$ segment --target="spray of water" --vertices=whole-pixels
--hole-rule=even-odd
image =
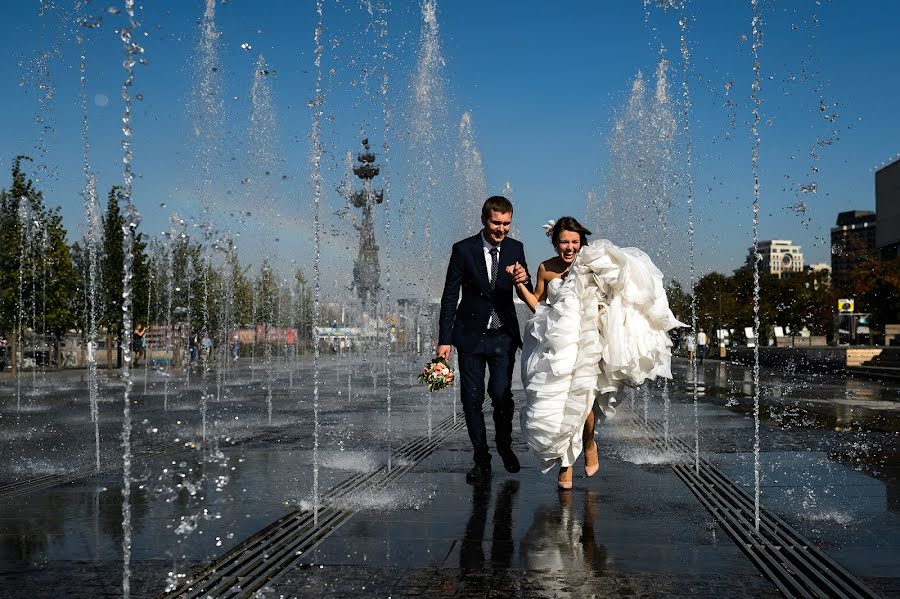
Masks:
[[[23,323],[24,317],[24,265],[30,243],[31,227],[31,210],[27,198],[23,196],[19,200],[17,211],[18,220],[21,231],[20,246],[18,280],[17,327],[17,348],[14,348],[14,366],[16,373],[17,410],[21,410],[21,367],[19,355],[24,355],[23,347],[25,338],[24,333],[25,328]]]
[[[585,208],[583,220],[586,227],[599,233],[600,229],[599,227],[600,195],[595,187],[585,192]]]
[[[321,244],[321,207],[323,188],[321,165],[324,149],[320,138],[322,110],[325,100],[322,88],[322,59],[323,47],[321,41],[323,30],[323,0],[316,0],[317,22],[314,33],[314,46],[316,79],[315,98],[311,103],[313,114],[311,136],[311,176],[314,189],[314,210],[315,234],[313,312],[312,317],[313,327],[318,325],[320,318],[320,266]],[[314,336],[313,394],[314,428],[313,461],[313,501],[314,523],[318,524],[319,496],[319,437],[320,433],[319,410],[319,360],[320,356],[318,339]]]
[[[35,251],[35,240],[40,227],[40,223],[37,216],[33,216],[29,223],[28,243],[31,287],[31,296],[29,304],[31,309],[30,326],[32,334],[32,347],[36,349],[39,347],[36,333],[38,329],[37,324],[36,308],[37,304],[37,278],[36,274],[37,254]],[[36,376],[37,374],[37,354],[34,354],[34,361],[31,368],[32,388],[32,397],[36,397],[38,393]],[[39,343],[43,343],[42,339]]]
[[[95,465],[99,471],[100,464],[99,401],[99,383],[97,365],[97,348],[98,326],[97,301],[97,284],[99,273],[99,249],[101,227],[99,205],[97,199],[95,175],[91,174],[87,178],[84,197],[88,224],[88,232],[86,236],[88,255],[89,292],[88,353],[87,351],[89,380],[88,385],[91,418],[94,424],[95,450]]]
[[[199,84],[196,89],[195,108],[198,112],[195,122],[198,141],[200,194],[203,215],[201,224],[205,249],[210,250],[212,235],[210,216],[215,156],[220,152],[221,118],[223,105],[220,78],[220,33],[216,27],[215,16],[216,0],[206,0],[205,9],[200,22],[200,37],[195,64]],[[209,311],[210,287],[210,274],[212,270],[212,259],[209,255],[202,263],[203,290],[202,315],[202,329],[204,338],[211,336]],[[201,408],[203,424],[203,440],[206,440],[206,413],[208,402],[211,396],[208,377],[209,364],[205,361],[201,372]]]
[[[422,257],[421,264],[432,264],[432,210],[442,175],[440,164],[442,160],[437,148],[441,131],[446,119],[446,97],[444,87],[444,62],[440,45],[436,0],[423,0],[421,7],[420,45],[413,85],[413,104],[411,108],[411,127],[410,148],[416,161],[410,185],[411,203],[399,211],[401,216],[406,216],[404,246],[410,248],[413,243],[417,246]],[[433,292],[435,281],[431,267],[411,274],[407,279],[418,283],[420,294],[428,295]],[[416,227],[412,223],[422,223]]]
[[[174,256],[176,240],[178,239],[178,225],[183,226],[183,222],[174,214],[170,216],[171,227],[168,236],[168,241],[166,249],[166,262],[167,272],[173,273],[173,276],[168,276],[166,284],[166,354],[170,361],[173,357],[173,319],[174,271]],[[170,376],[166,375],[164,379],[164,400],[163,404],[164,410],[168,410],[168,401],[170,381]],[[171,362],[168,366],[169,373],[171,370]]]
[[[147,304],[147,312],[148,318],[147,323],[144,329],[145,331],[143,340],[144,344],[141,350],[144,360],[144,374],[143,391],[146,395],[149,376],[149,365],[150,361],[148,358],[151,349],[147,340],[151,319],[152,310],[151,312],[152,291],[155,289],[153,273],[155,269],[151,267],[150,270],[151,273],[148,279]]]
[[[672,243],[678,236],[672,235],[669,217],[673,205],[672,198],[672,186],[674,174],[674,143],[677,125],[672,109],[667,72],[670,62],[663,57],[658,64],[656,75],[656,88],[650,116],[651,133],[655,138],[651,148],[656,175],[652,180],[651,198],[656,218],[656,229],[652,246],[655,251],[655,261],[664,273],[672,272]],[[662,388],[664,441],[668,447],[670,423],[670,408],[669,381],[665,378]]]
[[[132,40],[137,26],[134,9],[134,0],[125,0],[125,9],[128,19],[128,25],[119,29],[119,35],[124,45],[125,57],[123,65],[127,73],[121,90],[125,108],[122,119],[123,176],[124,180],[123,198],[126,204],[122,229],[123,241],[123,290],[122,294],[123,330],[123,364],[122,377],[125,383],[122,436],[123,458],[123,502],[122,506],[123,524],[123,597],[127,599],[130,595],[130,563],[132,539],[130,493],[131,487],[131,417],[130,394],[133,383],[130,372],[132,337],[132,280],[134,230],[141,220],[136,208],[132,203],[133,159],[131,118],[132,114],[131,91],[134,80],[134,66],[144,49]]]
[[[461,117],[458,129],[459,140],[457,149],[456,170],[456,180],[459,187],[457,191],[458,207],[457,221],[464,229],[458,232],[459,237],[472,235],[480,222],[480,212],[482,204],[487,195],[487,188],[481,154],[477,146],[471,112],[465,111]]]
[[[760,399],[759,337],[760,319],[759,315],[760,303],[760,279],[759,264],[762,258],[758,245],[759,209],[760,194],[759,163],[760,137],[759,132],[761,97],[761,66],[759,56],[759,49],[762,44],[762,22],[758,0],[751,0],[753,12],[752,23],[752,49],[754,78],[752,85],[752,116],[751,133],[754,143],[751,156],[751,163],[754,182],[753,217],[753,270],[754,288],[753,301],[754,323],[753,327],[754,349],[753,383],[754,445],[754,503],[755,527],[759,531],[760,517]]]
[[[379,5],[381,15],[379,20],[380,26],[379,35],[380,39],[382,79],[380,87],[381,106],[384,123],[384,130],[382,150],[382,160],[383,168],[381,172],[383,185],[385,237],[387,247],[392,247],[393,239],[392,230],[390,226],[392,215],[391,188],[391,169],[390,136],[393,132],[393,117],[389,97],[390,88],[388,40],[387,9],[384,5]],[[386,378],[385,382],[386,428],[386,437],[388,441],[387,460],[388,472],[392,467],[392,452],[391,448],[392,430],[392,370],[391,366],[392,352],[391,333],[387,334],[385,357]],[[391,313],[394,309],[391,280],[392,266],[390,252],[385,255],[385,304]],[[373,389],[376,385],[376,377],[373,371]]]
[[[692,139],[690,133],[690,112],[692,108],[689,84],[690,64],[690,52],[687,40],[687,33],[688,17],[683,15],[679,20],[680,34],[680,46],[683,63],[682,94],[683,104],[682,127],[685,140],[685,169],[688,216],[688,249],[690,269],[689,283],[691,291],[691,333],[696,340],[697,330],[697,309],[695,283],[696,260],[694,242],[694,186],[692,164]],[[691,368],[693,384],[692,389],[693,408],[695,439],[695,471],[699,473],[699,409],[698,366],[695,355],[691,362]],[[682,2],[682,12],[687,9]]]
[[[187,301],[186,305],[187,311],[187,323],[186,334],[188,338],[186,345],[190,344],[189,340],[194,337],[193,322],[193,306],[194,266],[194,262],[192,254],[189,250],[186,254],[185,275],[185,282],[187,290]],[[189,390],[190,387],[191,373],[193,366],[193,354],[185,370],[185,390]],[[195,347],[194,351],[199,352],[199,347]],[[186,234],[183,239],[187,240]]]

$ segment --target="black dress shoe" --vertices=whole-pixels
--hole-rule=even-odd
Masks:
[[[504,467],[508,473],[516,473],[520,471],[520,463],[513,451],[509,447],[504,449],[498,449],[498,453],[503,461]]]
[[[481,464],[477,463],[466,473],[466,482],[470,484],[481,484],[489,481],[491,477],[491,469],[490,464]]]

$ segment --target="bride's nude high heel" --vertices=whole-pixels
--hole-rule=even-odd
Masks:
[[[563,467],[561,466],[559,471],[557,483],[560,490],[571,490],[573,486],[572,475],[572,467]]]
[[[591,477],[597,473],[599,469],[599,449],[596,441],[592,440],[591,443],[593,446],[593,460],[589,459],[589,454],[587,448],[585,448],[585,462],[584,469],[586,477]],[[593,464],[590,463],[592,460]]]

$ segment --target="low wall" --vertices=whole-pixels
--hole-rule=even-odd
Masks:
[[[828,347],[826,336],[809,336],[805,337],[801,336],[788,336],[784,337],[776,337],[776,346],[781,347]]]
[[[883,352],[883,348],[847,348],[846,361],[846,367],[853,367],[860,366],[878,356]]]
[[[900,346],[900,324],[886,324],[885,327],[885,345],[894,346]]]

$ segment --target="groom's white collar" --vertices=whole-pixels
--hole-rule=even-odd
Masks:
[[[478,236],[481,240],[482,246],[485,252],[489,252],[492,248],[496,247],[499,251],[502,246],[502,242],[495,246],[490,243],[486,238],[484,234],[484,228],[479,232]]]

